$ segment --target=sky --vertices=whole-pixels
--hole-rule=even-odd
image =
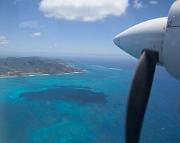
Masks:
[[[136,24],[150,19],[167,16],[170,7],[174,0],[0,0],[0,56],[52,56],[56,57],[67,56],[89,56],[120,57],[126,59],[131,57],[114,45],[113,39],[117,34],[130,27]]]

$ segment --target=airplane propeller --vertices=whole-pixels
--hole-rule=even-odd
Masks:
[[[146,109],[152,85],[155,69],[157,64],[165,67],[166,70],[174,77],[180,81],[180,68],[179,64],[180,60],[180,28],[180,0],[176,0],[172,5],[170,9],[168,17],[164,17],[150,20],[144,22],[136,25],[132,27],[117,35],[114,39],[114,43],[120,48],[131,55],[137,58],[140,58],[139,63],[135,72],[129,94],[129,98],[128,102],[126,120],[126,134],[125,138],[127,143],[137,143],[139,142],[141,130]]]
[[[132,83],[129,96],[128,109],[127,113],[126,130],[126,139],[127,143],[138,143],[139,138],[144,115],[148,101],[152,84],[153,79],[156,66],[156,63],[158,63],[158,54],[159,53],[148,50],[144,50],[140,58],[140,60],[135,73]]]

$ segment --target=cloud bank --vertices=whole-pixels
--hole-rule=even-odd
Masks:
[[[37,28],[38,26],[38,22],[36,21],[24,21],[20,23],[19,26],[21,28]]]
[[[41,32],[34,32],[36,33],[32,33],[32,36],[36,37],[40,37],[41,36]]]
[[[149,3],[153,5],[159,4],[158,3],[158,1],[154,0],[151,0]]]
[[[138,0],[134,0],[133,3],[133,7],[137,9],[144,8],[146,6],[144,6],[142,1]]]
[[[0,46],[4,46],[9,44],[9,43],[8,39],[4,36],[0,36]]]
[[[44,13],[46,17],[53,17],[57,19],[74,20],[82,21],[87,22],[101,20],[109,16],[120,16],[124,13],[125,13],[128,6],[129,5],[128,0],[41,0],[39,7],[40,10]]]

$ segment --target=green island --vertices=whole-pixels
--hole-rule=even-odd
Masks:
[[[81,72],[81,69],[73,65],[68,62],[61,59],[42,58],[38,57],[8,57],[6,58],[0,58],[0,76],[21,76],[30,75],[49,74],[61,74],[66,73]]]

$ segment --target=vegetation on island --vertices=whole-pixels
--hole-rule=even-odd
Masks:
[[[65,61],[60,59],[41,58],[39,57],[9,57],[7,58],[0,58],[0,76],[21,76],[25,75],[42,74],[57,74],[66,73],[79,72],[80,70],[80,69]]]

